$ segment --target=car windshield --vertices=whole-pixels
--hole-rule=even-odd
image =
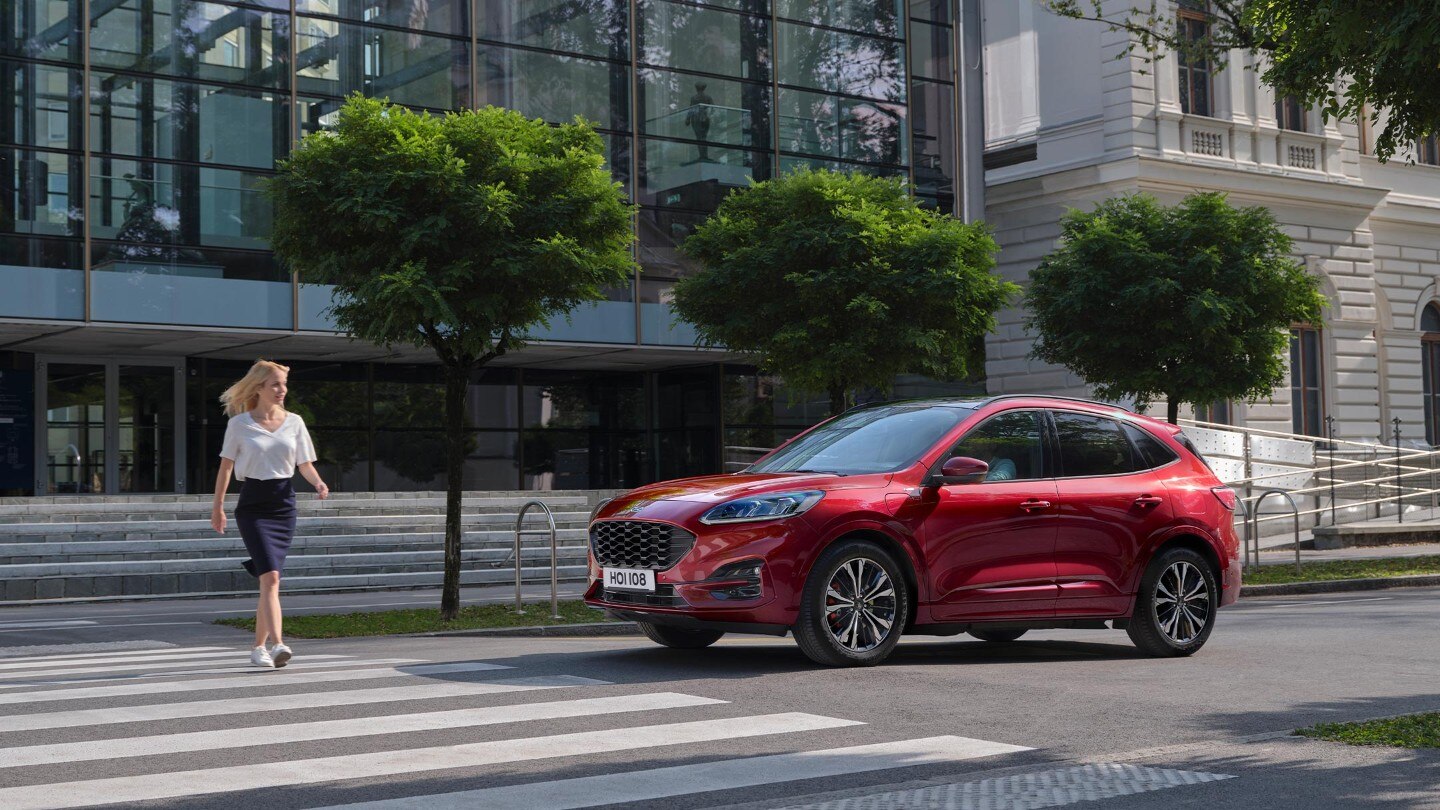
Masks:
[[[974,410],[963,406],[912,405],[896,404],[868,408],[845,415],[803,436],[766,459],[751,466],[747,471],[755,473],[817,471],[848,475],[897,471],[912,463]]]

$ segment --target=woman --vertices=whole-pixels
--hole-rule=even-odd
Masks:
[[[222,447],[211,517],[212,528],[223,534],[227,525],[222,503],[232,474],[242,483],[234,515],[250,557],[242,566],[260,581],[260,593],[256,618],[256,642],[251,654],[251,664],[267,668],[284,667],[294,654],[282,641],[279,581],[296,526],[296,502],[291,480],[297,468],[323,500],[330,492],[313,465],[317,456],[302,417],[284,410],[289,367],[258,359],[245,376],[219,397],[229,419]],[[265,645],[268,639],[275,643],[267,652]]]

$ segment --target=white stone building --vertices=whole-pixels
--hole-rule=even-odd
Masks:
[[[1399,417],[1406,443],[1440,444],[1439,376],[1423,369],[1440,370],[1440,321],[1440,151],[1434,138],[1382,164],[1371,155],[1372,134],[1355,122],[1322,121],[1319,113],[1277,101],[1275,91],[1259,81],[1254,58],[1236,51],[1225,70],[1182,64],[1173,55],[1148,64],[1138,54],[1120,58],[1127,37],[1098,23],[1057,18],[1033,0],[985,0],[986,219],[996,228],[1002,274],[1023,284],[1040,259],[1056,245],[1060,217],[1068,207],[1087,209],[1103,198],[1143,190],[1170,204],[1197,190],[1224,190],[1234,204],[1267,206],[1295,241],[1295,248],[1332,302],[1324,323],[1300,327],[1293,333],[1291,375],[1268,402],[1234,403],[1221,421],[1278,431],[1323,435],[1326,416],[1334,416],[1337,437],[1371,441],[1390,436],[1391,418]],[[1085,383],[1064,370],[1031,360],[1022,311],[1003,312],[999,330],[989,341],[987,371],[991,392],[1088,393]],[[1123,12],[1130,2],[1107,0],[1107,11]]]

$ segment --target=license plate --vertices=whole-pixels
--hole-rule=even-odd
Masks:
[[[653,571],[644,569],[628,569],[604,568],[603,573],[604,588],[615,590],[655,592],[655,575]]]

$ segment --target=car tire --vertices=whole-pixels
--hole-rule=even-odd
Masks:
[[[643,634],[658,644],[675,649],[701,649],[712,645],[724,635],[723,631],[705,630],[691,630],[654,624],[638,620],[637,625]]]
[[[877,665],[890,655],[904,630],[909,608],[909,595],[902,569],[892,554],[876,544],[860,539],[839,541],[826,550],[812,568],[802,592],[797,623],[793,629],[795,640],[807,657],[822,665],[840,667]],[[860,599],[850,599],[858,591]]]
[[[1203,646],[1213,630],[1220,593],[1211,564],[1198,553],[1186,548],[1168,548],[1151,560],[1142,579],[1133,614],[1126,627],[1129,636],[1137,648],[1147,655],[1155,657],[1190,656]]]
[[[1023,629],[973,629],[968,632],[977,639],[989,642],[1011,642],[1017,640],[1028,631]]]

